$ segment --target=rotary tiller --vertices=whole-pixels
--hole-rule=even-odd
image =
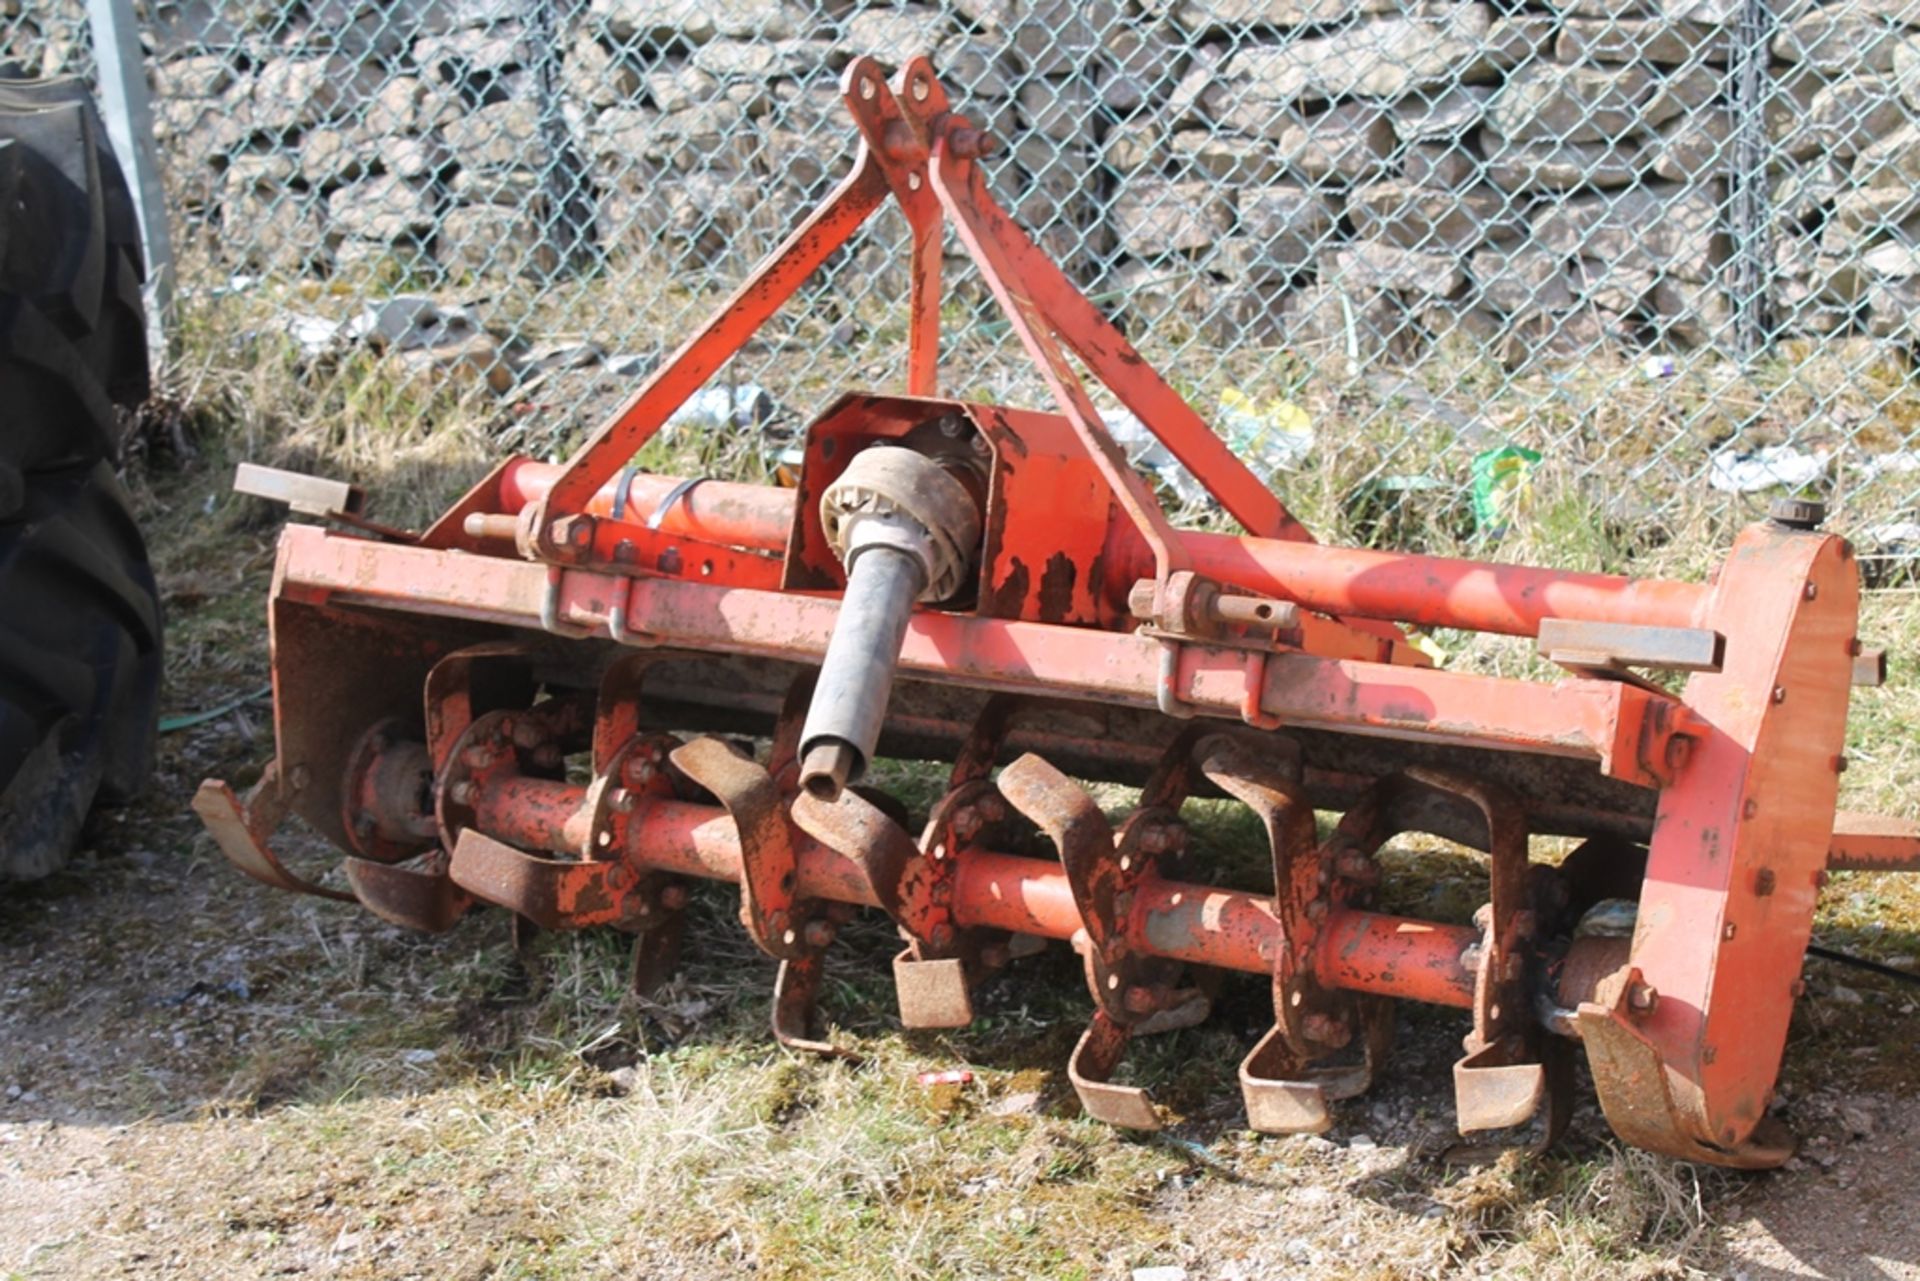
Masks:
[[[1768,1112],[1821,885],[1831,868],[1920,868],[1913,825],[1835,812],[1850,685],[1878,681],[1881,659],[1857,640],[1858,571],[1849,545],[1792,504],[1743,531],[1709,583],[1640,579],[1321,546],[986,193],[979,167],[995,140],[955,111],[923,58],[888,80],[861,58],[841,83],[861,143],[853,172],[564,465],[511,458],[421,535],[384,529],[357,515],[347,487],[251,469],[251,487],[333,520],[284,530],[269,604],[277,755],[247,798],[209,779],[194,804],[228,858],[269,885],[361,903],[386,920],[439,931],[482,902],[543,928],[610,926],[634,935],[637,987],[663,979],[679,947],[689,877],[737,882],[742,925],[779,964],[772,1024],[783,1044],[816,1049],[810,1010],[835,929],[863,906],[888,913],[906,943],[893,967],[907,1027],[964,1026],[977,985],[1042,939],[1069,939],[1082,956],[1095,1011],[1067,1066],[1086,1111],[1125,1127],[1163,1124],[1150,1095],[1113,1079],[1130,1039],[1203,1019],[1220,970],[1270,976],[1274,1023],[1238,1069],[1250,1124],[1263,1132],[1318,1131],[1381,1070],[1396,998],[1461,1008],[1472,1020],[1453,1078],[1461,1133],[1539,1145],[1564,1125],[1573,1048],[1583,1046],[1606,1119],[1627,1142],[1700,1162],[1766,1167],[1792,1150]],[[913,230],[906,391],[844,394],[810,426],[793,490],[636,473],[634,453],[889,196]],[[947,399],[937,383],[941,248],[948,221],[1052,394],[1051,413]],[[1382,845],[1414,831],[1484,852],[1491,893],[1470,924],[1409,919],[1370,908]],[[1203,483],[1244,536],[1175,529],[1101,421],[1068,352]],[[1180,810],[1193,795],[1231,797],[1256,811],[1271,842],[1271,895],[1210,887]],[[1437,670],[1401,629],[1406,624],[1525,636],[1563,673],[1552,683]],[[949,787],[916,837],[896,803],[860,782],[875,755],[953,761]],[[294,874],[268,844],[289,810],[344,849],[345,891]],[[1141,805],[1116,828],[1074,778],[1141,785]],[[1529,857],[1534,836],[1581,838],[1558,866]],[[1687,672],[1678,695],[1645,673]],[[741,736],[771,742],[762,760],[742,753]]]

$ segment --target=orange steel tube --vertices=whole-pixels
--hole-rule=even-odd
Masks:
[[[1194,570],[1201,575],[1333,615],[1524,636],[1535,635],[1545,617],[1670,627],[1696,627],[1710,589],[1700,584],[1487,563],[1453,558],[1334,547],[1295,541],[1178,531]],[[741,548],[778,552],[786,547],[795,491],[766,486],[704,480],[685,493],[663,517],[662,530]],[[502,478],[501,500],[511,511],[544,495],[560,467],[525,460],[510,467]],[[624,518],[642,524],[678,482],[676,478],[637,473],[630,479]],[[1154,573],[1151,558],[1140,544],[1121,577],[1128,583]],[[592,515],[610,516],[619,481],[602,488],[589,505]]]
[[[667,533],[745,549],[778,552],[785,550],[794,507],[795,491],[774,486],[703,480],[685,492],[662,518],[660,528]],[[559,465],[516,459],[502,473],[500,493],[502,506],[511,514],[544,497],[563,468]],[[644,524],[682,478],[637,472],[630,480],[623,519]],[[587,505],[588,514],[610,518],[621,481],[618,477],[601,488]]]
[[[1318,940],[1316,970],[1321,981],[1339,988],[1462,1008],[1473,1005],[1473,976],[1460,965],[1461,954],[1481,937],[1476,929],[1346,909],[1332,913]],[[1156,879],[1142,886],[1136,896],[1132,930],[1147,952],[1177,960],[1266,975],[1282,938],[1271,900],[1260,895]],[[958,924],[1068,940],[1084,925],[1064,870],[1057,862],[978,850],[961,857],[952,908]],[[630,817],[627,854],[646,869],[738,883],[743,875],[738,834],[732,819],[719,807],[663,799],[642,800]],[[577,855],[587,840],[584,788],[559,782],[518,778],[511,787],[489,788],[476,802],[476,821],[484,833],[519,847]],[[796,832],[799,895],[878,907],[858,862]]]
[[[1553,618],[1662,627],[1696,627],[1710,590],[1702,585],[1677,581],[1570,572],[1535,567],[1183,531],[1194,572],[1330,614],[1522,636],[1537,635],[1542,619]]]

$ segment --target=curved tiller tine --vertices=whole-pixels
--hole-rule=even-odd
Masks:
[[[1386,1001],[1361,999],[1323,986],[1312,968],[1318,927],[1332,908],[1346,902],[1371,872],[1353,858],[1368,859],[1371,851],[1347,851],[1347,863],[1318,844],[1313,807],[1298,781],[1298,757],[1279,758],[1237,738],[1222,735],[1200,744],[1201,769],[1210,781],[1257,813],[1270,840],[1275,878],[1275,912],[1281,926],[1271,974],[1276,1023],[1241,1062],[1238,1073],[1251,1128],[1266,1133],[1321,1133],[1332,1126],[1330,1102],[1364,1093],[1376,1078],[1392,1041],[1392,1010]],[[1333,1065],[1322,1062],[1352,1043],[1354,1024],[1359,1024],[1360,1060]]]
[[[770,772],[720,739],[702,736],[674,749],[669,756],[676,769],[714,795],[728,812],[737,830],[742,863],[740,920],[758,947],[782,962],[776,979],[772,1015],[773,1032],[779,1043],[791,1049],[850,1058],[856,1056],[812,1035],[813,1012],[822,974],[822,954],[831,941],[832,929],[817,902],[796,897],[797,865],[793,823],[780,788]]]
[[[1054,841],[1083,922],[1085,965],[1097,1011],[1069,1059],[1069,1078],[1086,1113],[1107,1123],[1139,1130],[1164,1129],[1165,1118],[1144,1088],[1114,1084],[1112,1078],[1134,1032],[1185,1025],[1205,1017],[1208,1002],[1196,992],[1175,992],[1166,967],[1157,967],[1134,946],[1132,904],[1140,883],[1153,875],[1153,857],[1147,848],[1157,830],[1150,824],[1130,821],[1117,849],[1111,826],[1091,796],[1039,756],[1027,754],[1009,765],[1000,775],[999,787],[1006,799]]]
[[[226,858],[246,875],[272,887],[345,902],[354,902],[354,894],[321,886],[294,873],[283,864],[268,843],[287,811],[288,803],[277,759],[269,762],[258,782],[242,799],[225,780],[209,778],[201,783],[190,805]]]
[[[953,927],[950,884],[957,862],[952,856],[953,792],[936,807],[926,853],[894,818],[851,787],[830,802],[803,791],[795,798],[791,812],[795,824],[821,843],[853,859],[861,869],[872,897],[895,923],[908,944],[894,957],[893,966],[901,1023],[908,1028],[955,1028],[971,1024],[974,1014],[971,996],[972,971],[963,932]],[[992,790],[988,783],[960,789],[969,794]]]
[[[428,933],[446,932],[472,907],[475,899],[448,876],[448,855],[437,848],[413,865],[391,864],[349,855],[344,860],[345,875],[359,901],[378,917],[396,925]]]
[[[1530,872],[1527,814],[1516,796],[1498,784],[1442,769],[1418,767],[1382,780],[1347,818],[1368,829],[1352,836],[1374,849],[1400,831],[1442,831],[1487,853],[1491,895],[1475,919],[1483,931],[1475,983],[1473,1028],[1453,1069],[1457,1129],[1462,1136],[1489,1135],[1489,1140],[1461,1145],[1449,1153],[1450,1159],[1477,1159],[1514,1146],[1538,1154],[1558,1139],[1570,1117],[1571,1056],[1556,1038],[1543,1038],[1531,1012],[1527,968],[1544,913],[1534,894],[1540,884]],[[1462,836],[1461,819],[1473,835]]]
[[[1528,1126],[1539,1120],[1533,1139],[1520,1145],[1539,1152],[1552,1144],[1568,1120],[1566,1079],[1569,1065],[1558,1046],[1543,1045],[1528,999],[1526,968],[1540,917],[1532,898],[1526,814],[1517,799],[1498,785],[1438,770],[1417,769],[1408,772],[1408,780],[1476,811],[1485,826],[1491,899],[1480,915],[1484,934],[1475,986],[1474,1027],[1453,1070],[1458,1130],[1463,1136]]]

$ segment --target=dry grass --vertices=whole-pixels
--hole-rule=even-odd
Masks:
[[[1117,1133],[1079,1117],[1062,1066],[1088,1009],[1075,961],[1059,947],[984,992],[982,1019],[965,1031],[911,1037],[897,1030],[886,968],[891,931],[867,919],[837,946],[824,1013],[859,1063],[794,1059],[765,1036],[772,971],[740,933],[724,888],[702,891],[682,974],[653,1002],[626,995],[620,946],[608,935],[545,938],[523,966],[497,913],[474,915],[443,938],[415,938],[337,906],[276,896],[229,873],[182,810],[202,773],[237,775],[269,749],[267,711],[258,705],[168,738],[153,794],[107,821],[74,873],[0,903],[0,1084],[23,1092],[0,1103],[0,1276],[661,1277],[1125,1277],[1132,1267],[1177,1263],[1199,1277],[1714,1276],[1782,1267],[1779,1251],[1843,1277],[1869,1254],[1913,1264],[1920,1250],[1898,1208],[1915,1175],[1915,1006],[1897,987],[1817,967],[1785,1074],[1789,1119],[1816,1141],[1797,1169],[1760,1179],[1696,1170],[1618,1146],[1588,1105],[1567,1145],[1546,1159],[1460,1168],[1439,1159],[1452,1119],[1447,1081],[1463,1022],[1448,1011],[1408,1010],[1390,1077],[1324,1138],[1264,1139],[1243,1130],[1231,1069],[1268,1017],[1260,983],[1230,984],[1211,1024],[1142,1046],[1132,1069],[1181,1119],[1158,1139]],[[190,333],[177,384],[200,452],[189,462],[156,453],[136,482],[171,613],[171,709],[206,707],[258,685],[266,669],[260,610],[275,524],[223,490],[230,463],[244,455],[343,473],[373,485],[387,519],[422,521],[498,456],[497,438],[526,420],[479,393],[421,395],[363,356],[305,374],[284,342],[234,335],[230,313],[206,313]],[[1570,565],[1698,575],[1724,540],[1729,510],[1677,496],[1657,532],[1609,517],[1571,462],[1538,473],[1533,515],[1496,548],[1431,513],[1410,516],[1426,545]],[[1895,653],[1893,683],[1857,701],[1848,802],[1912,812],[1920,618],[1906,593],[1870,596],[1864,630]],[[1845,876],[1822,903],[1822,935],[1882,959],[1913,961],[1920,897],[1899,878]],[[1410,849],[1395,861],[1398,899],[1464,916],[1481,882],[1471,859]],[[1345,494],[1367,447],[1327,432],[1328,464],[1288,482],[1303,511],[1339,533],[1356,528]],[[1197,823],[1210,857],[1256,877],[1264,856],[1246,816],[1219,806]],[[752,476],[763,454],[752,441],[654,445],[653,460]],[[1509,646],[1444,635],[1464,663],[1520,671],[1529,660]],[[1850,1139],[1844,1092],[1864,1092],[1877,1118],[1877,1139]],[[1880,1230],[1851,1226],[1878,1168],[1889,1202]],[[880,381],[853,355],[811,363],[819,380]],[[918,1072],[962,1066],[974,1074],[964,1087],[922,1088]],[[1795,1227],[1800,1204],[1831,1207],[1812,1227]],[[899,766],[893,781],[924,789],[924,776]]]

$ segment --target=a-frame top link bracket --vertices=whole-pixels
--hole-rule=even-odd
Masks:
[[[906,60],[890,84],[873,58],[857,57],[842,74],[841,95],[862,137],[852,172],[748,277],[708,320],[611,415],[575,454],[531,515],[529,533],[539,558],[560,564],[579,559],[582,544],[561,538],[555,520],[584,512],[588,501],[658,430],[891,195],[899,202],[913,232],[908,387],[913,395],[936,395],[944,214],[1076,433],[1156,559],[1156,614],[1166,607],[1168,575],[1187,568],[1186,554],[1150,488],[1128,462],[1066,356],[1069,351],[1188,469],[1250,534],[1312,542],[1306,529],[988,194],[977,162],[996,147],[993,137],[954,111],[926,56]]]

